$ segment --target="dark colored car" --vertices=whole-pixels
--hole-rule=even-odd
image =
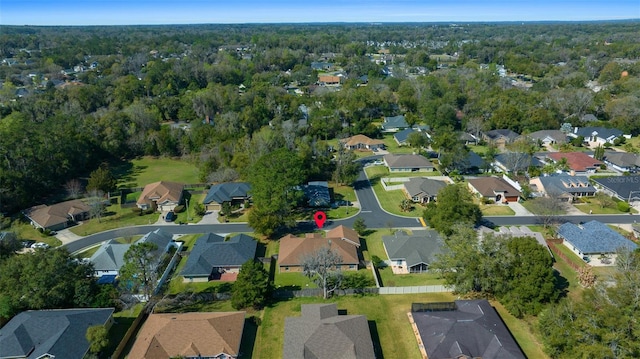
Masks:
[[[168,212],[165,217],[165,221],[167,222],[171,222],[175,220],[176,218],[176,214],[173,212]]]
[[[32,245],[36,243],[36,241],[34,240],[23,240],[21,243],[24,248],[31,248]]]

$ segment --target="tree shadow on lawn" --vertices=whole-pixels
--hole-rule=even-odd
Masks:
[[[149,167],[147,166],[134,166],[130,161],[126,161],[111,165],[111,170],[114,177],[118,179],[118,189],[144,186],[146,184],[141,184],[136,182],[137,176]]]
[[[556,280],[556,289],[557,289],[559,293],[559,297],[562,298],[567,296],[569,291],[568,290],[570,284],[568,280],[556,269],[555,268],[553,272]]]

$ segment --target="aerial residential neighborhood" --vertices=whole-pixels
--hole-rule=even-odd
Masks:
[[[387,23],[138,25],[116,26],[0,26],[0,358],[472,358],[640,358],[636,295],[640,269],[640,174],[640,130],[638,92],[640,81],[640,34],[637,20],[605,22],[555,23]]]

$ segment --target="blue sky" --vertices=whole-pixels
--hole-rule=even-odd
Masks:
[[[325,22],[461,22],[562,20],[566,21],[636,19],[640,18],[640,0],[542,0],[534,1],[513,0],[509,1],[501,0],[492,1],[482,0],[354,0],[350,1],[332,0],[316,1],[264,0],[84,0],[0,0],[0,25],[91,25],[237,23]]]

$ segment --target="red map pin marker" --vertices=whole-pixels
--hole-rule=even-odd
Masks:
[[[325,213],[321,211],[316,211],[313,217],[317,226],[320,228],[322,228],[327,218]]]

